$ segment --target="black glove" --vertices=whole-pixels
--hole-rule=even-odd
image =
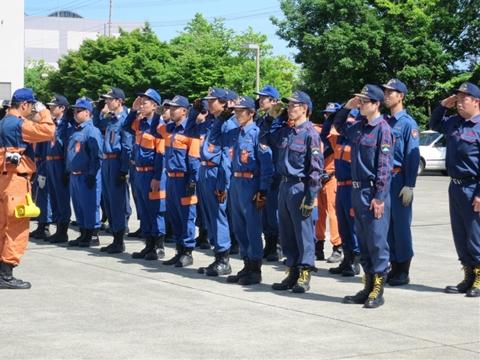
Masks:
[[[128,175],[128,173],[122,172],[120,172],[117,177],[116,180],[116,186],[122,186],[126,182]]]
[[[105,106],[106,102],[105,103],[105,98],[104,100],[103,98],[99,100],[96,105],[96,109],[100,112],[102,111]]]
[[[201,112],[203,109],[202,103],[202,99],[200,98],[198,98],[194,100],[192,106],[197,112]]]
[[[64,185],[64,186],[68,186],[69,184],[69,178],[70,174],[67,172],[65,172],[62,177],[62,181]]]
[[[233,113],[232,109],[225,106],[225,108],[223,112],[219,115],[218,119],[221,121],[225,121],[231,118]]]
[[[196,189],[196,183],[194,182],[192,182],[188,184],[186,190],[186,196],[191,196],[195,195]]]
[[[86,184],[88,189],[91,189],[95,187],[96,181],[96,177],[93,175],[87,175],[86,180]]]

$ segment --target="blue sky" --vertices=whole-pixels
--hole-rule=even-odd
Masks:
[[[287,43],[281,39],[275,34],[276,28],[269,20],[270,16],[283,17],[279,4],[279,0],[242,0],[238,1],[222,0],[113,0],[112,21],[146,21],[150,22],[154,30],[162,40],[169,40],[177,35],[193,17],[195,13],[201,13],[210,20],[216,17],[224,17],[226,26],[240,32],[251,26],[255,31],[267,35],[270,43],[273,47],[274,54],[287,56],[291,58],[294,50],[287,47]],[[108,14],[109,0],[25,0],[25,12],[29,15],[45,16],[57,10],[71,10],[86,18],[103,19],[107,22]]]

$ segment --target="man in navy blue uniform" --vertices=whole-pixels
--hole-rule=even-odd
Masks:
[[[384,117],[380,112],[380,106],[384,99],[384,93],[377,85],[367,84],[360,93],[348,101],[344,108],[339,111],[335,117],[334,124],[339,133],[349,138],[352,143],[352,203],[355,219],[355,230],[359,240],[361,256],[361,263],[365,273],[365,288],[353,296],[344,297],[344,303],[364,304],[365,308],[376,308],[384,304],[383,292],[389,261],[389,249],[387,237],[390,220],[390,187],[393,158],[393,141],[390,127]],[[362,118],[353,125],[345,123],[350,110],[359,107]]]
[[[56,125],[55,138],[48,143],[46,161],[45,165],[47,173],[47,185],[51,200],[52,214],[53,220],[56,224],[56,232],[50,237],[45,239],[51,243],[63,243],[68,241],[68,228],[71,216],[69,178],[66,168],[66,161],[65,156],[69,138],[74,130],[74,121],[68,110],[69,102],[63,95],[57,94],[46,104]]]
[[[112,88],[108,93],[101,96],[105,101],[109,111],[105,114],[100,114],[100,121],[104,123],[105,129],[103,141],[102,186],[102,195],[104,207],[113,237],[113,242],[109,245],[101,248],[100,252],[107,252],[110,254],[120,253],[125,250],[124,241],[125,232],[130,211],[127,179],[132,148],[132,135],[124,129],[125,120],[128,114],[127,110],[124,106],[125,95],[122,89],[116,88]]]
[[[295,91],[291,96],[281,100],[288,103],[288,120],[281,117],[271,126],[270,142],[278,153],[276,164],[276,170],[282,177],[279,192],[279,234],[283,252],[286,258],[287,276],[279,283],[275,283],[271,286],[276,290],[291,290],[297,293],[303,293],[309,290],[311,273],[315,268],[315,251],[312,212],[315,206],[315,200],[321,185],[320,177],[323,170],[323,158],[320,148],[320,138],[308,118],[312,110],[312,102],[308,94],[301,91]]]
[[[450,214],[452,231],[456,250],[464,271],[464,280],[454,286],[447,286],[445,290],[448,293],[466,293],[466,297],[480,297],[480,176],[480,88],[473,83],[467,82],[461,85],[452,96],[442,100],[441,105],[433,111],[430,121],[430,127],[435,130],[444,133],[447,139],[446,165],[448,173],[451,178],[449,189]],[[456,107],[458,114],[449,117],[445,116],[447,111]]]
[[[95,229],[100,229],[101,172],[100,174],[101,163],[103,155],[102,150],[102,140],[100,130],[94,126],[92,119],[93,107],[91,100],[84,97],[78,99],[74,105],[75,119],[77,125],[68,142],[66,165],[68,171],[70,175],[70,191],[76,218],[81,234],[79,238],[68,242],[68,246],[90,247],[99,245],[98,238],[92,239]]]
[[[240,97],[238,103],[233,106],[239,127],[231,131],[229,136],[232,147],[232,155],[231,168],[232,178],[228,200],[232,210],[232,219],[235,235],[239,243],[241,258],[246,259],[247,267],[231,278],[238,279],[239,285],[251,285],[261,282],[261,270],[263,254],[261,237],[262,225],[262,210],[265,205],[273,170],[271,151],[267,145],[260,142],[260,130],[254,122],[255,108],[255,101],[249,97]]]
[[[420,158],[419,147],[419,134],[417,122],[404,110],[404,100],[407,93],[407,86],[398,79],[392,79],[383,85],[385,106],[389,109],[391,115],[387,120],[391,127],[394,140],[393,160],[394,160],[391,184],[391,215],[388,238],[390,253],[390,259],[391,269],[387,276],[387,281],[390,286],[401,286],[409,283],[409,272],[413,251],[411,227],[412,215],[413,190],[415,186]]]
[[[263,256],[267,261],[278,261],[279,257],[277,249],[278,239],[278,194],[281,177],[274,171],[270,188],[267,194],[266,203],[265,207],[262,212],[262,221],[265,246]],[[259,96],[259,108],[264,114],[257,118],[257,125],[260,129],[260,139],[265,145],[268,141],[265,137],[267,136],[275,117],[272,113],[276,108],[280,98],[279,91],[274,87],[270,85],[265,85],[260,91],[255,93]],[[272,153],[273,162],[275,162],[277,154],[274,147]]]

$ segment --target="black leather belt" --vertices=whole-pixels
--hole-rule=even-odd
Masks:
[[[465,178],[451,178],[452,183],[456,184],[457,185],[471,184],[480,181],[478,178],[474,177],[467,177]]]

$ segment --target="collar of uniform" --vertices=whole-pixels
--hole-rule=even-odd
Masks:
[[[400,111],[393,115],[393,117],[397,120],[399,120],[402,116],[406,115],[406,110],[404,109]]]
[[[381,115],[379,116],[370,122],[367,121],[367,125],[369,125],[373,127],[374,127],[384,118],[383,115]]]
[[[303,122],[303,123],[298,126],[294,126],[293,128],[294,130],[297,134],[305,128],[309,122],[308,118],[307,120]]]
[[[182,130],[180,129],[185,130],[186,128],[186,126],[188,118],[186,117],[185,116],[184,120],[183,120],[178,124],[179,125],[175,124],[175,129]]]
[[[241,128],[243,133],[247,133],[249,130],[255,126],[256,126],[255,122],[253,122],[251,123],[246,125],[242,127]]]
[[[92,119],[90,119],[82,123],[77,125],[77,128],[83,128],[90,124],[92,121]]]
[[[467,121],[474,122],[472,123],[476,124],[480,122],[480,114],[477,114],[477,115],[467,120]]]

